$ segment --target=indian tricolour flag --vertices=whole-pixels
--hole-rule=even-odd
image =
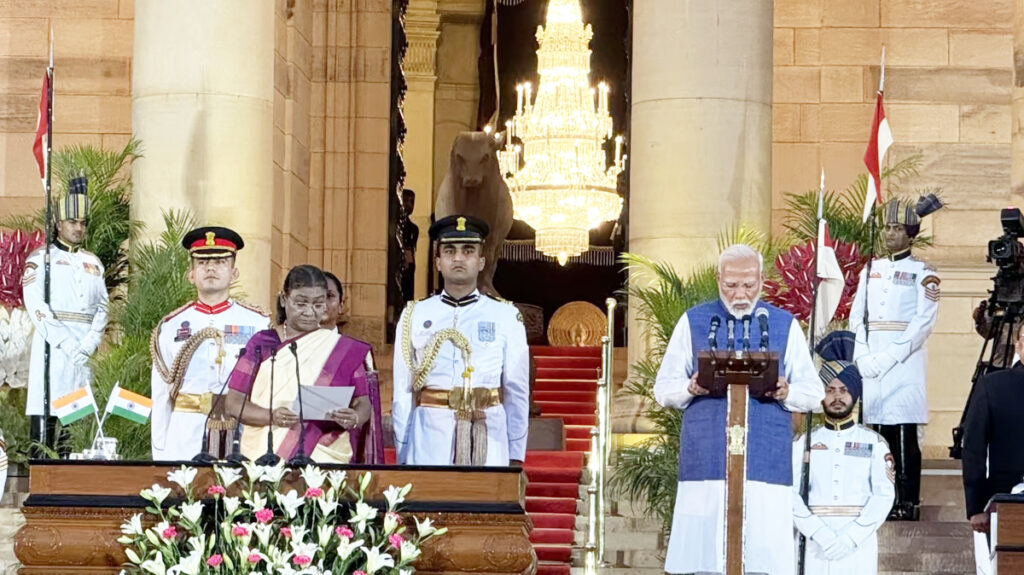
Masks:
[[[71,423],[96,412],[97,406],[90,387],[86,386],[78,389],[51,402],[51,410],[53,415],[57,417],[62,425],[67,425]]]
[[[112,391],[106,407],[105,412],[127,419],[136,423],[142,424],[146,422],[150,415],[152,407],[152,400],[146,397],[122,388],[116,384]]]

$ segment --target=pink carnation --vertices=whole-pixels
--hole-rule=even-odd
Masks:
[[[295,555],[292,560],[295,565],[303,566],[309,564],[311,561],[311,557],[304,555]]]
[[[292,532],[290,528],[291,527],[284,526],[286,527],[281,527],[280,532],[281,535],[286,538],[291,538],[292,536]]]
[[[360,570],[357,570],[353,572],[353,575],[366,575],[368,574],[364,571]]]
[[[221,554],[214,554],[209,557],[206,561],[207,566],[215,567],[219,566],[222,562],[223,558]]]
[[[243,526],[239,525],[235,525],[232,530],[232,534],[235,536],[241,537],[249,535],[249,530]]]
[[[387,512],[386,517],[387,517],[395,521],[397,525],[403,525],[404,521],[401,515],[395,512]]]
[[[391,545],[396,548],[400,548],[404,540],[401,535],[396,533],[389,536],[388,539]]]
[[[262,559],[261,555],[258,553],[253,553],[248,556],[248,560],[251,564],[255,564],[260,562]]]
[[[315,487],[311,487],[306,490],[305,495],[307,497],[317,498],[323,496],[323,489]]]
[[[211,485],[208,489],[208,494],[215,495],[222,495],[226,494],[226,490],[223,486],[219,485]]]
[[[177,534],[175,526],[171,525],[162,531],[162,537],[165,539],[171,539],[175,538]]]
[[[343,525],[336,527],[335,532],[338,536],[351,539],[355,535],[351,528],[345,525]]]
[[[255,517],[259,523],[264,524],[268,522],[273,518],[274,514],[272,510],[264,508],[260,509],[255,512]]]

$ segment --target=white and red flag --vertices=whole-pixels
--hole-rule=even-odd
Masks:
[[[816,275],[818,279],[818,285],[814,311],[815,317],[815,339],[823,336],[828,330],[831,322],[839,306],[845,285],[845,278],[839,263],[834,247],[834,243],[828,232],[828,225],[823,212],[824,180],[824,170],[822,170],[818,209],[818,230],[816,260]]]
[[[46,165],[48,160],[47,155],[47,142],[49,126],[49,120],[50,74],[48,69],[43,80],[41,97],[39,104],[36,135],[33,145],[33,152],[39,169],[39,173],[45,189]]]
[[[883,48],[879,87],[876,98],[876,103],[870,137],[864,159],[869,174],[863,214],[863,222],[867,220],[874,202],[883,203],[881,192],[881,166],[888,149],[895,142],[884,112],[883,95],[885,74],[884,59],[884,46]]]

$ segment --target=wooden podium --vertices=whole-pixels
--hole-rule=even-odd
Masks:
[[[407,466],[353,466],[321,465],[325,469],[347,469],[350,477],[363,471],[373,471],[373,481],[368,490],[368,499],[384,502],[382,492],[390,485],[401,486],[412,482],[413,488],[402,513],[431,518],[438,527],[449,527],[449,533],[426,543],[416,564],[417,572],[443,574],[471,573],[518,574],[534,573],[537,560],[528,536],[533,526],[524,509],[525,475],[514,468],[474,468]],[[143,510],[146,503],[137,493],[155,483],[169,485],[165,474],[179,466],[146,462],[123,462],[105,463],[55,460],[35,462],[30,466],[30,493],[22,508],[26,523],[15,536],[15,554],[22,564],[21,575],[116,574],[126,559],[118,539],[122,521]],[[197,466],[200,470],[194,484],[204,493],[213,482],[213,468]],[[298,476],[296,472],[284,480],[285,486]]]
[[[1015,495],[1007,494],[997,494],[990,501],[986,509],[992,516],[990,530],[991,546],[993,550],[993,574],[1011,574],[1024,573],[1024,494]]]
[[[778,380],[778,354],[774,352],[726,351],[699,351],[698,356],[698,374],[697,383],[710,391],[711,397],[727,397],[726,436],[726,470],[725,491],[726,495],[725,534],[725,575],[744,575],[743,557],[744,493],[746,477],[746,453],[748,398],[760,400],[776,389]]]

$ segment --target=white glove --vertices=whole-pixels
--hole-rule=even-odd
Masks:
[[[839,561],[851,554],[856,550],[856,545],[848,535],[839,534],[831,544],[823,549],[823,556],[830,561]]]
[[[862,357],[857,361],[857,366],[862,376],[870,378],[878,378],[885,374],[895,366],[896,360],[886,353],[879,353],[869,354]]]
[[[818,545],[823,550],[833,544],[838,537],[837,533],[832,529],[826,526],[823,526],[812,535],[810,539]]]
[[[90,355],[81,349],[78,349],[72,356],[71,360],[73,364],[77,367],[81,367],[86,365],[90,359]]]

